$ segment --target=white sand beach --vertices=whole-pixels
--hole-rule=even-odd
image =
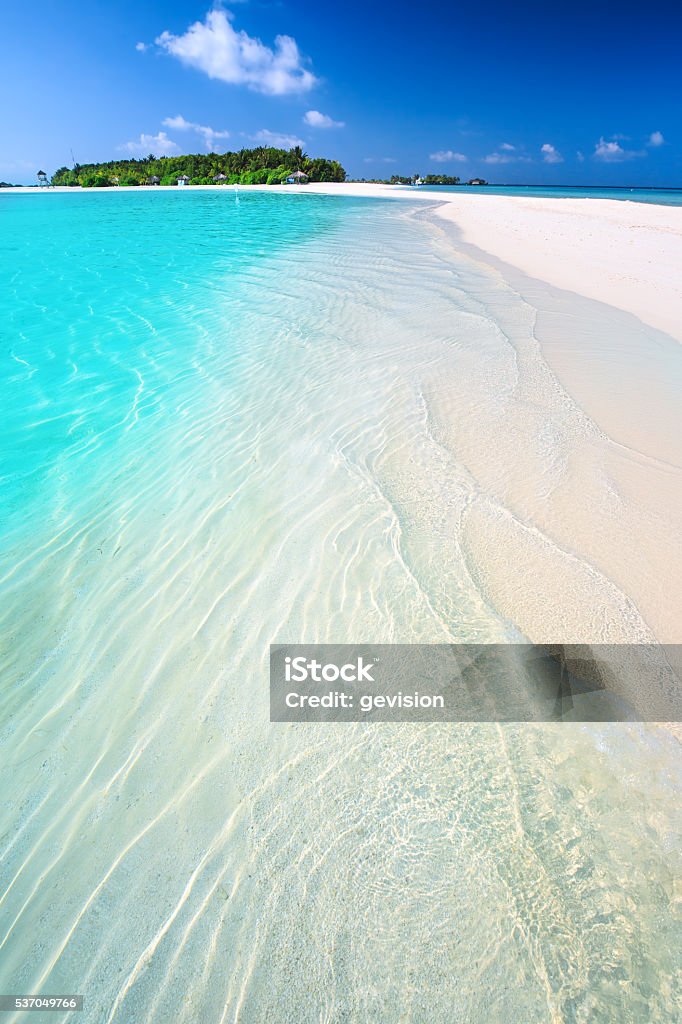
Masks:
[[[503,274],[537,310],[535,333],[548,368],[597,430],[591,438],[576,439],[560,480],[548,490],[546,472],[538,470],[539,445],[527,434],[523,440],[524,453],[513,446],[486,479],[516,521],[513,526],[480,510],[472,516],[471,528],[479,537],[478,549],[489,550],[494,538],[504,544],[514,571],[500,572],[496,563],[486,578],[497,607],[526,610],[526,627],[537,640],[543,636],[543,607],[570,605],[570,595],[583,594],[585,612],[597,594],[584,576],[585,568],[596,569],[632,602],[659,641],[679,644],[682,632],[677,581],[682,573],[682,352],[682,209],[608,200],[502,198],[467,194],[444,203],[438,213],[457,228],[464,240],[495,257]],[[552,553],[519,523],[531,524],[560,548]],[[572,628],[598,633],[597,612],[591,624],[576,614]],[[621,309],[655,330],[639,329],[631,317],[619,316]],[[534,591],[535,611],[519,596]],[[590,303],[576,303],[567,292],[588,298]],[[534,284],[511,270],[513,266],[534,280]],[[538,285],[545,281],[564,295]],[[493,460],[481,450],[490,469]],[[605,612],[609,601],[598,600]]]
[[[495,270],[531,305],[541,361],[563,391],[553,404],[551,380],[539,380],[535,354],[516,348],[522,374],[511,398],[502,406],[493,402],[480,416],[499,420],[494,448],[480,422],[459,415],[456,383],[433,400],[440,413],[442,434],[460,457],[465,446],[470,470],[486,498],[473,503],[466,515],[465,534],[479,583],[494,605],[534,640],[550,642],[557,633],[590,642],[642,640],[680,643],[682,631],[677,582],[682,576],[682,348],[682,209],[616,200],[538,199],[400,189],[366,185],[313,186],[313,190],[354,195],[394,194],[442,204],[436,212],[476,258],[487,253]],[[553,447],[554,477],[547,473],[547,443]],[[573,411],[564,420],[566,396]],[[547,612],[561,608],[562,620]]]
[[[440,215],[458,227],[464,240],[535,278],[633,313],[641,320],[682,340],[682,208],[617,200],[525,197],[481,195],[470,189],[459,193],[440,193],[384,185],[354,184],[333,185],[309,184],[304,191],[366,196],[391,195],[442,203]]]

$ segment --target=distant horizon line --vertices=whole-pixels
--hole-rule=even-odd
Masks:
[[[589,184],[552,184],[527,182],[517,183],[510,182],[502,183],[488,182],[483,187],[491,187],[504,188],[508,187],[519,188],[558,188],[620,190],[645,189],[659,191],[682,191],[682,185],[676,186],[642,185],[611,185]],[[434,185],[431,187],[460,187],[455,185],[449,186],[442,186]],[[351,179],[359,182],[363,179]],[[463,179],[461,184],[468,184]]]
[[[622,191],[645,190],[663,192],[682,192],[682,185],[675,186],[669,185],[618,185],[588,184],[544,183],[522,182],[505,182],[499,183],[487,181],[485,185],[474,186],[480,188],[529,188],[560,189],[598,189],[606,191]],[[348,176],[345,183],[369,184],[376,183],[400,184],[391,182],[385,178],[359,178]],[[41,189],[45,187],[36,182],[25,182],[6,183],[0,186],[0,192],[7,188],[34,188]],[[462,180],[458,185],[439,185],[435,184],[426,187],[439,188],[457,188],[468,185],[469,180]],[[66,188],[73,188],[77,186],[62,186]],[[402,187],[414,187],[409,184]],[[336,184],[334,181],[326,184]]]

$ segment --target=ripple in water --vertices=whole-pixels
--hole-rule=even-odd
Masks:
[[[599,431],[563,394],[532,350],[532,310],[493,275],[442,243],[409,205],[307,196],[235,195],[220,193],[2,197],[3,461],[1,727],[4,802],[0,815],[0,990],[85,993],[85,1022],[443,1021],[659,1022],[675,1020],[679,996],[677,742],[670,733],[644,726],[281,726],[267,722],[267,649],[270,642],[496,641],[520,637],[488,586],[491,551],[478,538],[483,514],[504,517],[512,500],[479,452],[504,443],[495,410],[505,406],[537,444],[536,471],[551,495],[581,443],[593,449]],[[591,565],[590,590],[612,601],[612,622],[622,622],[627,594]],[[632,612],[629,639],[646,628]]]

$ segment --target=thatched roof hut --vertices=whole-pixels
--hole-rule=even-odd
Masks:
[[[303,172],[298,170],[287,176],[286,181],[289,184],[301,184],[309,182],[309,176]]]
[[[157,175],[152,175],[147,179],[147,183],[150,185],[159,185],[160,183],[160,179]]]
[[[227,180],[227,176],[221,172],[213,177],[214,182],[223,182]]]

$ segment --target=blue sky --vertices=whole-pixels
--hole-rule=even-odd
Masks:
[[[310,154],[339,158],[353,178],[436,172],[481,177],[496,182],[682,185],[681,56],[682,5],[666,0],[650,7],[608,3],[475,0],[444,5],[398,0],[330,5],[323,0],[244,0],[212,6],[205,0],[120,0],[73,6],[48,1],[30,10],[13,3],[4,11],[0,36],[3,95],[0,113],[0,179],[31,183],[38,168],[50,172],[72,160],[95,161],[122,156],[234,149],[270,141],[274,144],[301,143]]]

